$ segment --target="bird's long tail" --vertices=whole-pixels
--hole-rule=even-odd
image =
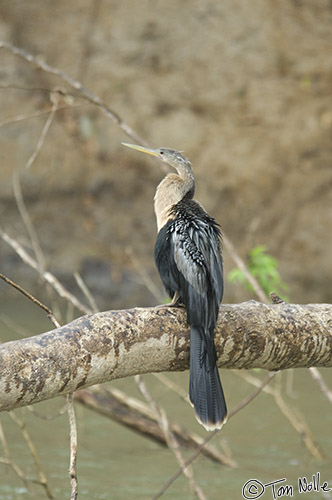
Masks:
[[[191,402],[194,407],[197,420],[208,430],[220,429],[227,419],[227,410],[222,387],[216,362],[217,358],[213,338],[208,341],[212,343],[209,354],[207,351],[206,344],[207,338],[203,328],[198,328],[191,326],[190,337],[190,379],[189,396]]]

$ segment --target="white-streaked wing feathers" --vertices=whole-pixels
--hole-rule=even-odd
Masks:
[[[222,266],[218,242],[216,236],[205,222],[201,221],[196,222],[197,227],[193,226],[185,227],[183,224],[176,227],[172,234],[172,239],[174,250],[174,259],[178,269],[186,279],[200,295],[205,295],[207,291],[208,285],[207,281],[210,280],[215,293],[220,303],[222,292]]]

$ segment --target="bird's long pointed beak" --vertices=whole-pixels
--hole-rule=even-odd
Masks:
[[[138,145],[135,145],[127,143],[122,142],[121,144],[133,149],[137,150],[150,155],[159,157],[157,150],[152,149],[143,147]]]

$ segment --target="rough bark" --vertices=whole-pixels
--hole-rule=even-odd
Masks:
[[[129,310],[111,311],[84,316],[62,327],[37,336],[5,343],[0,346],[0,411],[13,409],[72,392],[78,389],[111,380],[142,373],[165,371],[180,371],[188,368],[189,356],[189,334],[183,309],[165,307],[161,308],[137,308]],[[257,367],[273,371],[282,369],[314,366],[332,367],[332,305],[326,304],[297,305],[284,303],[268,305],[253,301],[245,303],[221,306],[216,333],[216,344],[219,357],[219,366],[225,368],[248,369]]]

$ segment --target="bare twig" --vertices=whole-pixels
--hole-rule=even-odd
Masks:
[[[299,412],[296,408],[292,407],[286,403],[281,393],[281,384],[277,384],[276,388],[273,392],[273,395],[278,406],[281,411],[291,424],[301,438],[304,443],[306,447],[313,457],[319,460],[324,460],[325,458],[319,447],[315,442],[314,437],[303,416]],[[279,380],[280,383],[280,377]]]
[[[19,90],[27,92],[43,92],[48,94],[54,90],[58,92],[61,95],[67,97],[73,97],[78,96],[78,94],[74,92],[75,93],[70,93],[70,92],[63,88],[59,87],[54,88],[46,87],[27,86],[20,85],[13,83],[12,83],[4,85],[0,85],[0,89]]]
[[[223,245],[227,250],[230,256],[233,260],[237,266],[243,273],[248,281],[251,285],[257,296],[261,301],[265,303],[269,303],[265,293],[261,287],[258,282],[252,275],[243,261],[236,251],[232,243],[223,232]]]
[[[229,412],[228,418],[231,418],[243,408],[249,404],[255,398],[277,374],[279,372],[270,372],[257,387],[254,391],[245,398],[235,407]]]
[[[54,420],[59,417],[63,415],[67,410],[67,404],[66,404],[62,406],[57,412],[50,415],[44,415],[37,411],[36,410],[34,407],[30,406],[27,407],[27,408],[35,417],[40,419],[42,420],[49,421]]]
[[[9,466],[10,466],[15,473],[22,481],[27,488],[29,487],[28,481],[20,467],[14,462],[11,456],[10,452],[2,425],[1,421],[0,423],[0,441],[1,441],[5,457],[4,458],[0,457],[0,462]]]
[[[42,278],[53,287],[60,297],[64,298],[70,302],[79,310],[84,313],[88,314],[93,312],[90,308],[83,304],[61,284],[53,274],[47,271],[41,272],[37,262],[34,258],[29,255],[19,242],[11,237],[0,227],[0,236],[20,257],[23,261],[39,273]]]
[[[122,120],[120,116],[109,107],[102,99],[86,88],[78,81],[74,79],[66,73],[50,65],[38,58],[37,58],[23,49],[19,48],[8,42],[0,40],[0,47],[22,58],[35,66],[39,69],[47,73],[55,75],[65,82],[71,87],[76,90],[88,101],[99,107],[105,114],[109,118],[125,132],[130,137],[137,143],[147,147],[148,145],[146,141],[133,131],[129,125]]]
[[[296,431],[310,453],[316,458],[322,460],[325,458],[323,454],[316,443],[315,443],[313,435],[305,421],[298,411],[285,402],[281,394],[280,383],[280,377],[279,380],[279,387],[264,387],[264,392],[273,396],[278,407]],[[241,377],[249,383],[257,387],[259,386],[260,382],[258,378],[248,373],[236,372],[237,376]]]
[[[87,69],[88,61],[91,50],[90,43],[91,45],[91,39],[93,36],[94,29],[98,26],[97,22],[100,11],[101,0],[95,0],[91,2],[90,7],[88,11],[88,18],[85,25],[83,32],[83,36],[80,44],[82,48],[81,53],[78,64],[78,69],[77,74],[79,79],[82,76],[87,74]]]
[[[39,478],[38,480],[33,479],[32,482],[42,485],[48,498],[53,499],[53,496],[49,488],[46,476],[41,466],[36,449],[29,433],[26,428],[24,420],[20,420],[13,412],[10,412],[11,417],[19,427],[32,455]],[[0,278],[4,280],[8,284],[17,290],[25,296],[44,311],[56,327],[60,326],[53,313],[49,308],[24,289],[19,285],[0,273]],[[2,428],[0,424],[0,436],[6,456],[6,460],[20,478],[26,483],[27,481],[19,467],[13,462],[10,456],[8,447],[7,447]]]
[[[273,377],[273,374],[269,373],[267,377],[265,377],[258,388],[235,407],[229,414],[229,418],[230,418],[255,398],[265,387],[270,381]],[[198,446],[194,453],[185,461],[184,466],[186,467],[190,465],[200,454],[208,442],[220,431],[215,430],[210,433],[207,436],[200,446]],[[153,500],[156,500],[162,496],[171,485],[183,472],[183,468],[181,467],[169,478],[162,488],[153,498]]]
[[[302,438],[308,449],[316,458],[322,459],[323,455],[314,441],[313,435],[305,422],[296,411],[295,409],[291,410],[282,397],[280,391],[273,391],[273,395],[277,404],[282,412]],[[250,283],[259,299],[264,302],[269,304],[267,296],[257,281],[248,270],[245,264],[236,252],[234,247],[228,238],[224,235],[223,240],[224,244],[233,260],[244,274],[246,278]],[[324,396],[332,403],[332,392],[326,384],[322,376],[316,367],[310,367],[309,370],[312,377],[315,380]],[[272,292],[270,298],[273,304],[281,304],[285,303],[284,299],[280,298],[276,293]]]
[[[70,464],[69,471],[71,483],[71,500],[76,500],[78,493],[78,484],[76,467],[77,459],[77,432],[75,415],[74,408],[73,397],[73,393],[67,395],[67,406],[70,428]]]
[[[38,265],[41,274],[45,269],[45,259],[40,244],[39,239],[24,201],[20,184],[19,172],[18,171],[13,174],[13,185],[14,193],[18,208],[22,219],[28,232]],[[51,109],[36,146],[32,154],[25,165],[26,168],[30,168],[37,157],[44,143],[45,139],[58,107],[59,99],[59,94],[56,92],[51,92],[52,109]]]
[[[159,424],[164,433],[166,441],[170,450],[173,452],[180,465],[182,471],[187,478],[189,482],[191,490],[193,491],[200,500],[207,500],[202,490],[196,482],[191,468],[186,463],[180,449],[179,444],[170,428],[168,420],[165,411],[157,405],[143,381],[140,375],[135,376],[135,380],[141,393],[149,403],[158,418]]]
[[[160,291],[160,290],[153,281],[139,261],[135,254],[131,246],[126,246],[126,252],[135,268],[142,280],[145,286],[156,299],[159,303],[163,301],[165,297]]]
[[[48,116],[36,146],[33,152],[27,162],[24,168],[30,168],[33,163],[38,155],[44,143],[46,136],[53,121],[56,112],[58,108],[59,99],[59,95],[56,91],[52,91],[50,96],[52,104],[51,110]]]
[[[153,375],[165,386],[169,389],[176,393],[182,400],[189,404],[189,397],[188,392],[183,389],[177,384],[175,383],[171,380],[163,373],[154,373]]]
[[[10,317],[8,315],[2,314],[1,313],[0,319],[4,325],[5,325],[11,329],[16,334],[16,338],[18,337],[23,338],[29,336],[29,332],[26,327],[23,326],[18,323]]]
[[[158,419],[148,403],[133,397],[129,396],[122,391],[110,385],[95,385],[87,389],[81,389],[75,392],[75,400],[86,407],[125,426],[162,445],[167,446],[165,436],[158,423]],[[175,422],[170,422],[171,429],[181,446],[194,449],[201,444],[203,439],[198,435],[184,428]],[[208,445],[203,449],[203,454],[211,460],[225,465],[234,466],[234,462],[214,447]]]
[[[293,427],[300,436],[311,454],[316,458],[322,460],[324,456],[315,442],[314,437],[304,419],[295,408],[292,409],[285,401],[282,397],[280,387],[279,390],[271,390],[271,388],[267,388],[266,392],[270,392],[273,396],[280,410],[289,421]],[[223,241],[234,261],[244,274],[252,286],[256,294],[263,302],[268,303],[267,296],[255,278],[251,274],[242,260],[235,251],[234,247],[227,237],[224,236]],[[318,385],[324,396],[332,403],[332,391],[329,389],[320,373],[316,367],[310,367],[309,370],[311,375]],[[273,304],[285,304],[286,302],[275,293],[271,292],[270,297]]]
[[[25,477],[23,472],[17,464],[10,458],[0,457],[0,463],[7,465],[12,468],[12,469],[15,473],[23,482],[26,488],[29,489],[29,486],[27,478]],[[31,480],[31,482],[35,482],[37,481]]]
[[[99,311],[99,309],[94,298],[91,293],[80,274],[77,272],[73,274],[77,284],[85,296],[87,300],[90,305],[91,309],[95,313]]]
[[[0,278],[8,284],[17,290],[25,296],[35,304],[47,313],[48,316],[51,320],[54,325],[58,328],[60,325],[59,323],[54,316],[52,310],[45,305],[19,285],[11,280],[7,277],[1,273],[0,274]]]
[[[46,476],[41,465],[36,449],[29,433],[26,427],[24,419],[19,419],[15,413],[10,412],[10,416],[19,427],[26,442],[28,446],[36,468],[39,479],[33,481],[43,486],[46,494],[49,499],[53,499],[53,496],[49,488]]]
[[[50,109],[45,111],[41,111],[36,113],[33,113],[17,115],[16,116],[0,122],[0,128],[11,124],[14,123],[40,117],[51,113],[52,109],[53,108]],[[79,108],[83,106],[87,106],[87,103],[79,103],[81,104],[58,107],[56,111],[57,112],[64,110]]]
[[[309,372],[312,377],[318,385],[321,391],[331,404],[332,404],[332,392],[327,385],[321,374],[317,368],[315,367],[311,367],[310,369],[309,367]]]
[[[67,406],[70,428],[70,466],[69,470],[71,482],[71,500],[77,500],[78,487],[76,467],[77,459],[77,433],[76,424],[73,401],[73,393],[67,395]],[[44,488],[49,498],[53,498],[48,487],[47,480],[38,458],[37,453],[32,441],[23,421],[21,421],[12,413],[11,415],[14,421],[19,425],[28,445],[36,466],[39,476],[39,482]],[[51,310],[28,292],[18,285],[0,273],[0,278],[22,293],[34,303],[47,313],[48,316],[57,328],[60,326]]]
[[[45,261],[43,253],[40,244],[38,236],[33,224],[30,216],[26,207],[23,197],[20,184],[19,172],[18,171],[13,174],[13,189],[16,202],[18,209],[24,224],[27,230],[31,243],[40,271],[42,273],[45,269]]]
[[[73,393],[67,395],[67,406],[70,428],[70,466],[69,470],[71,481],[71,500],[76,500],[78,492],[77,485],[77,474],[76,470],[77,456],[77,433],[76,424],[73,401]],[[19,425],[28,445],[39,475],[39,481],[45,489],[46,492],[49,498],[53,498],[48,487],[46,477],[41,467],[36,450],[31,439],[24,422],[18,419],[15,414],[11,414],[14,421]],[[0,278],[23,294],[47,313],[48,316],[57,328],[60,326],[51,310],[28,292],[18,285],[0,273]],[[0,431],[0,438],[2,437]],[[14,468],[13,464],[10,465]],[[9,459],[8,455],[6,458]]]

